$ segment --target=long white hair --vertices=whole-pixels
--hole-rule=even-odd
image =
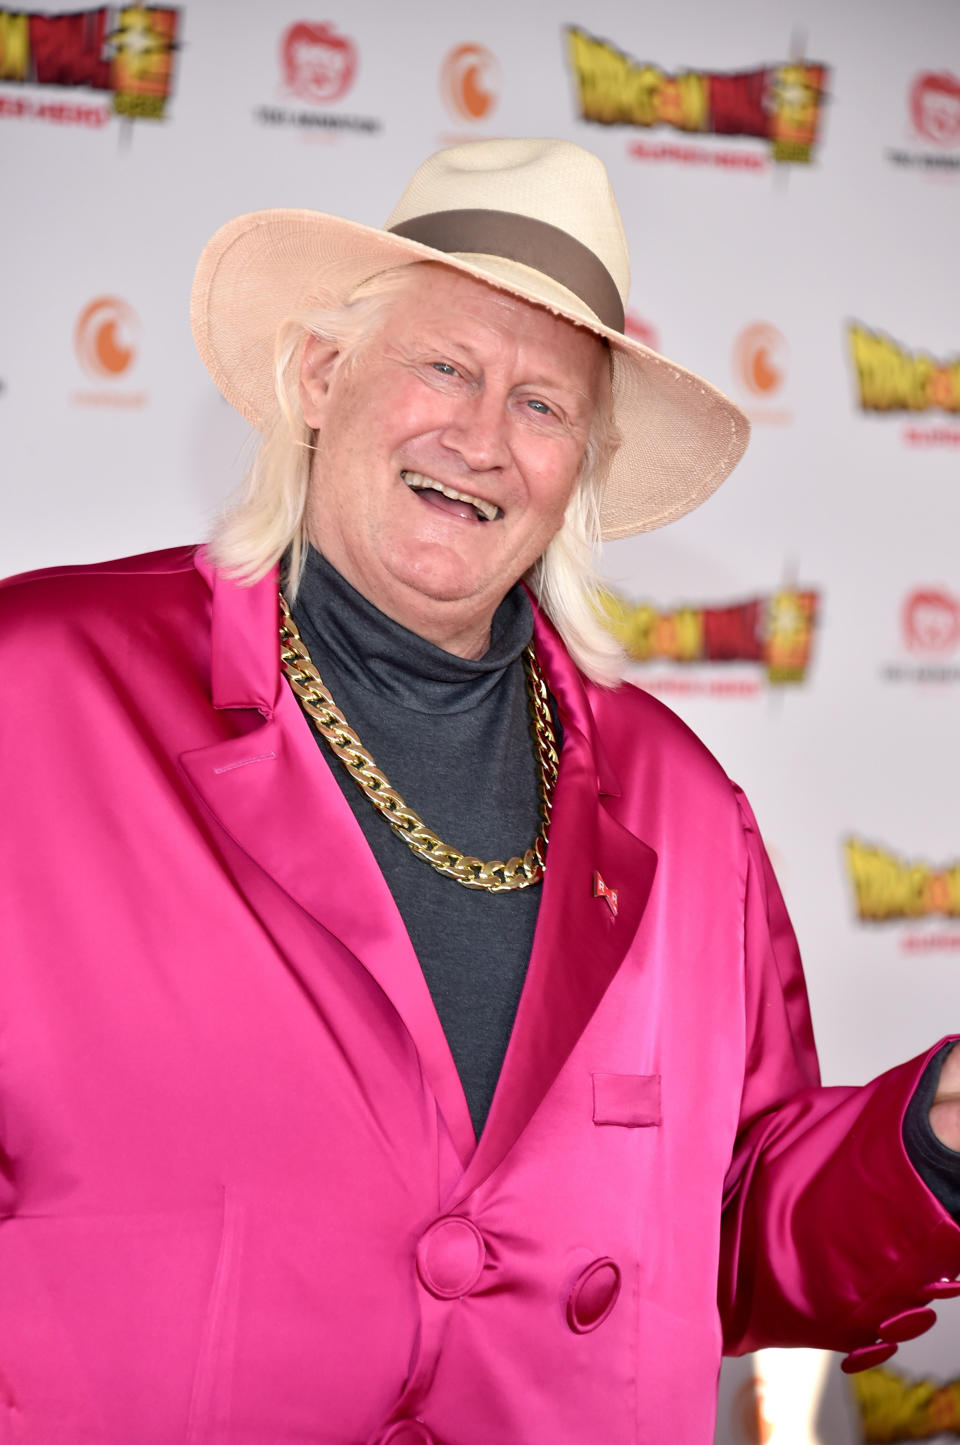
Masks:
[[[307,516],[315,433],[303,418],[299,394],[299,359],[307,332],[336,348],[346,368],[382,325],[386,312],[415,269],[430,262],[392,269],[368,281],[344,307],[310,310],[289,319],[278,329],[274,360],[275,411],[268,420],[252,464],[241,487],[217,521],[209,545],[214,563],[244,584],[256,582],[286,555],[285,589],[289,601],[295,599],[307,554]],[[577,666],[597,683],[610,686],[620,679],[623,661],[622,647],[600,621],[599,583],[594,564],[600,543],[600,498],[607,468],[619,442],[607,394],[594,415],[577,481],[561,527],[525,578],[540,606],[553,622]]]

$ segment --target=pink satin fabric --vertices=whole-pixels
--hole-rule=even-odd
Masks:
[[[539,924],[524,993],[488,1125],[475,1145],[462,1090],[421,972],[390,894],[277,665],[275,578],[241,589],[186,549],[12,581],[0,597],[0,646],[5,684],[0,1003],[0,1439],[39,1445],[303,1445],[307,1442],[427,1445],[710,1445],[720,1350],[788,1342],[863,1349],[960,1269],[960,1233],[912,1173],[899,1141],[899,1120],[925,1059],[914,1060],[862,1089],[820,1089],[795,941],[748,806],[701,744],[660,704],[630,686],[608,694],[583,683],[548,624],[538,618],[537,647],[563,720],[563,754]],[[616,915],[593,887],[595,871],[619,894]]]

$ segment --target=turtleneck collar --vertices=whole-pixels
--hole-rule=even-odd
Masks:
[[[390,619],[350,585],[314,547],[309,548],[304,573],[292,611],[300,629],[306,632],[316,666],[333,687],[334,678],[342,679],[413,711],[429,713],[454,713],[474,708],[490,694],[533,637],[533,613],[528,599],[519,582],[508,593],[493,617],[490,647],[480,659],[468,659],[449,653]]]

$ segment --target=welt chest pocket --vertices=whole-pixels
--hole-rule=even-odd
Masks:
[[[624,1127],[659,1127],[662,1121],[661,1104],[661,1078],[660,1074],[642,1075],[594,1072],[592,1076],[593,1084],[593,1121],[595,1125],[616,1125]]]

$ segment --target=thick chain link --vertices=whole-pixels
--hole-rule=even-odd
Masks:
[[[308,717],[363,793],[414,853],[440,872],[468,888],[499,892],[526,888],[541,881],[545,866],[553,796],[559,761],[547,688],[532,647],[525,648],[524,660],[532,734],[535,740],[542,825],[532,846],[521,856],[487,862],[463,853],[443,842],[393,788],[338,708],[311,659],[284,598],[280,595],[281,665],[289,683]]]

